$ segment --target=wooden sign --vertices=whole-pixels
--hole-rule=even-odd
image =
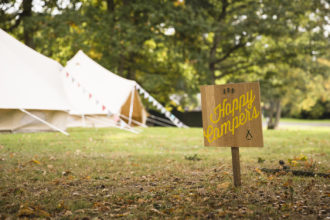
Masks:
[[[231,147],[234,182],[235,187],[241,185],[240,163],[239,156],[239,147],[263,147],[262,124],[260,106],[260,90],[258,81],[253,83],[240,83],[220,85],[213,85],[201,86],[202,115],[203,121],[203,128],[204,142],[205,146]]]
[[[204,142],[205,146],[232,147],[263,147],[262,124],[260,106],[260,91],[258,82],[251,83],[240,83],[220,85],[213,85],[201,86],[202,113],[203,121],[203,126]]]

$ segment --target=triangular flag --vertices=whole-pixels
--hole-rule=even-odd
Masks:
[[[102,108],[103,111],[107,108],[103,105]]]
[[[148,94],[145,92],[144,94],[144,98],[147,99],[148,98]]]

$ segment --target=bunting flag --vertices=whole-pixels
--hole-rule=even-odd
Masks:
[[[71,76],[70,78],[70,73],[66,72],[65,71],[65,76],[74,84],[72,85],[77,85],[77,87],[82,89],[83,94],[88,94],[88,99],[92,101],[97,105],[95,106],[100,106],[100,108],[102,111],[106,111],[108,116],[109,116],[113,115],[111,111],[107,108],[105,104],[101,104],[101,103],[98,98],[94,96],[92,92],[88,91],[84,86],[73,77]]]
[[[146,91],[138,84],[136,84],[135,87],[142,96],[146,99],[154,106],[159,110],[160,110],[163,115],[164,113],[166,117],[171,121],[178,127],[188,127],[181,122],[181,121],[168,111],[155,99]]]
[[[186,127],[181,121],[168,111],[155,99],[146,91],[138,84],[136,84],[135,87],[141,95],[150,102],[154,106],[163,114],[178,127]],[[70,78],[70,74],[69,72],[65,72],[65,77],[72,81],[73,85],[77,85],[77,87],[82,89],[83,94],[88,94],[88,99],[95,102],[96,105],[100,107],[103,112],[106,111],[108,116],[112,116],[113,114],[110,110],[104,103],[100,103],[99,99],[92,94],[92,92],[88,91],[84,86],[73,77],[71,76]]]

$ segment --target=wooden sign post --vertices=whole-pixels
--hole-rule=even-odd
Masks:
[[[260,90],[258,81],[251,83],[240,83],[220,85],[211,85],[201,86],[202,113],[203,121],[204,146],[231,147],[234,182],[235,187],[241,185],[239,153],[239,147],[263,147],[262,124],[260,106]]]

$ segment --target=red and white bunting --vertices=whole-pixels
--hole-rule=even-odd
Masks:
[[[90,101],[94,101],[94,102],[96,106],[100,106],[99,108],[103,111],[107,113],[109,116],[112,115],[113,115],[109,108],[107,108],[105,104],[100,103],[99,99],[91,92],[87,89],[77,80],[73,77],[71,75],[69,72],[65,72],[65,78],[69,79],[74,84],[72,85],[77,85],[77,87],[81,89],[83,93],[84,94],[88,93],[88,98]]]

